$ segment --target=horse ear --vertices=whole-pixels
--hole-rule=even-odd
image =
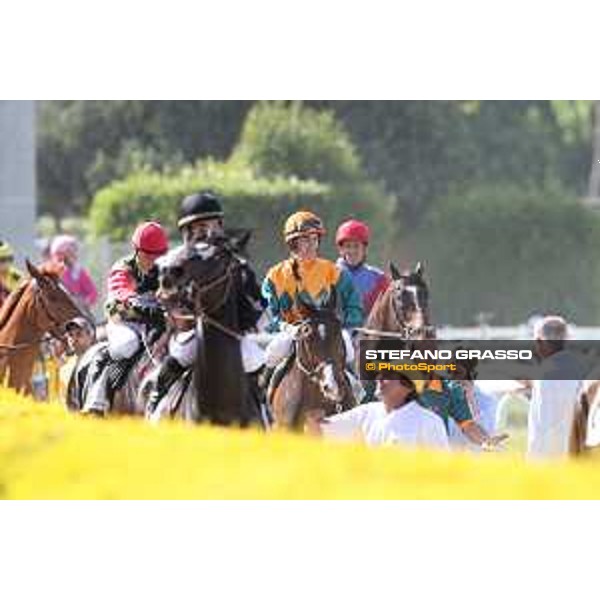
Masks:
[[[43,276],[41,272],[28,260],[30,259],[26,259],[25,261],[27,270],[32,277],[37,280],[37,279],[41,279]]]
[[[389,269],[393,280],[397,280],[401,279],[401,273],[392,261],[390,261],[389,264]]]
[[[249,241],[252,235],[252,230],[246,230],[237,238],[233,239],[234,246],[238,252],[244,252]]]
[[[422,278],[423,277],[424,269],[422,264],[420,260],[416,265],[414,269],[414,273],[420,277]]]

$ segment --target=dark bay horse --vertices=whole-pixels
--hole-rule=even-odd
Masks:
[[[168,310],[179,319],[187,318],[196,330],[198,352],[189,387],[174,385],[175,393],[169,393],[156,408],[156,415],[201,422],[207,421],[213,424],[245,426],[262,423],[259,405],[243,367],[240,346],[243,332],[253,327],[257,319],[252,299],[258,294],[258,287],[247,269],[241,254],[250,234],[238,241],[224,236],[215,237],[191,247],[182,246],[173,250],[159,262],[160,274],[159,298]]]
[[[276,426],[302,431],[307,413],[317,413],[326,416],[352,409],[356,404],[352,388],[346,374],[346,350],[342,334],[342,326],[335,310],[335,296],[332,294],[328,303],[321,307],[312,306],[304,303],[302,312],[306,315],[305,319],[297,324],[298,330],[295,339],[294,355],[289,359],[291,363],[275,389],[270,392],[270,400]]]
[[[50,265],[44,265],[38,269],[27,260],[26,266],[31,277],[9,296],[0,310],[0,382],[7,382],[9,387],[27,393],[32,391],[31,380],[35,361],[39,355],[42,338],[48,333],[56,337],[60,337],[67,322],[78,316],[85,316],[84,310],[65,288],[61,282],[58,269]]]

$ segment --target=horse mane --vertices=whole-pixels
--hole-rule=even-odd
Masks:
[[[365,327],[383,330],[392,330],[393,325],[397,325],[397,318],[395,314],[393,303],[393,294],[395,291],[394,285],[389,285],[377,298],[367,318]]]
[[[43,263],[39,268],[40,273],[45,276],[49,276],[55,278],[59,278],[61,275],[63,270],[61,266],[51,261],[46,261],[48,262]]]
[[[26,280],[12,293],[8,297],[0,309],[0,331],[5,327],[14,311],[17,307],[25,293],[30,287],[31,280]]]

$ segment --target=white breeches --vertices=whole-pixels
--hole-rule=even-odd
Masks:
[[[140,349],[144,326],[138,323],[119,321],[117,322],[109,321],[106,326],[106,332],[108,343],[108,351],[112,360],[130,359]]]
[[[274,368],[283,360],[291,354],[293,346],[294,338],[293,333],[288,330],[285,330],[277,333],[267,346],[266,351],[266,363],[269,368]],[[347,330],[342,330],[342,336],[344,341],[346,352],[346,360],[347,364],[352,364],[354,360],[354,348],[350,334]]]
[[[194,329],[177,333],[169,339],[169,354],[178,361],[181,366],[186,368],[191,366],[195,360],[197,355],[198,344],[197,331]],[[256,340],[254,334],[248,333],[242,338],[240,347],[243,366],[245,372],[250,373],[254,372],[261,368],[265,363],[265,353]]]

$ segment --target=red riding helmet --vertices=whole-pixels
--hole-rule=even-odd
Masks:
[[[133,235],[131,242],[135,249],[142,251],[148,254],[157,255],[162,255],[166,253],[168,249],[168,238],[166,233],[162,226],[156,222],[146,222],[138,225]]]
[[[338,246],[347,241],[353,240],[358,241],[368,246],[370,235],[370,230],[367,224],[360,221],[352,219],[344,222],[339,227],[336,234],[336,243]]]

